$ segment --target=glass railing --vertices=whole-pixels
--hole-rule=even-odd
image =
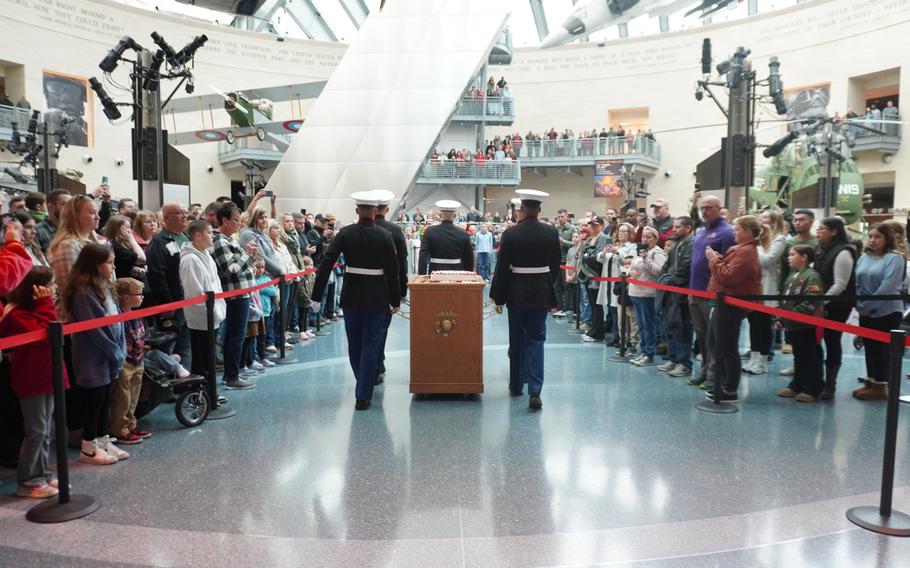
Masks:
[[[459,101],[456,108],[455,118],[469,117],[478,118],[483,116],[487,119],[514,120],[514,100],[512,97],[492,96],[488,96],[481,93],[474,96],[465,95]]]
[[[888,136],[900,138],[902,133],[902,126],[899,115],[893,115],[877,120],[869,118],[865,119],[853,119],[850,124],[840,124],[841,133],[846,129],[852,132],[857,141],[861,139]],[[865,126],[878,131],[868,130],[860,126]]]
[[[233,144],[229,144],[225,141],[218,141],[219,154],[227,154],[242,150],[250,150],[266,152],[284,152],[274,144],[267,140],[261,141],[255,135],[239,137],[234,140]]]
[[[474,161],[469,162],[452,160],[429,160],[423,167],[419,179],[437,183],[456,182],[462,179],[464,184],[476,181],[487,183],[517,184],[520,180],[520,162],[511,160],[496,160]]]
[[[0,105],[0,128],[12,128],[12,123],[16,123],[18,129],[24,134],[26,132],[32,111],[29,109],[25,109],[12,106]]]
[[[660,145],[656,141],[640,136],[631,138],[625,137],[557,138],[558,139],[512,141],[513,153],[521,159],[530,160],[559,160],[572,159],[578,161],[583,161],[587,159],[599,159],[620,156],[641,156],[660,162]]]

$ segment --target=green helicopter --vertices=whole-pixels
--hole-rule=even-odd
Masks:
[[[819,180],[827,177],[819,156],[821,152],[829,152],[832,163],[831,177],[838,180],[837,196],[833,208],[835,214],[843,218],[846,224],[850,225],[863,219],[863,206],[864,182],[850,151],[853,145],[852,136],[844,125],[832,125],[824,132],[817,132],[821,126],[829,123],[825,122],[806,129],[806,134],[789,143],[780,153],[772,158],[770,164],[756,168],[752,185],[748,193],[751,209],[774,206],[789,209],[799,192],[810,192],[812,202],[816,202]]]

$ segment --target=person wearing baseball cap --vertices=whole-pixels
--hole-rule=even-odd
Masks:
[[[650,205],[652,213],[652,225],[657,229],[659,237],[658,244],[662,248],[665,244],[666,240],[672,238],[674,232],[673,227],[674,217],[670,214],[669,207],[669,202],[663,198],[654,199]]]
[[[387,315],[398,311],[401,301],[398,260],[392,235],[374,223],[378,205],[384,196],[368,191],[351,194],[359,218],[357,223],[344,226],[333,239],[318,270],[311,298],[321,298],[331,273],[340,256],[344,253],[346,264],[340,304],[344,311],[344,320],[350,363],[356,380],[355,397],[355,410],[366,410],[370,406],[379,363],[380,342]],[[313,300],[311,308],[318,311],[320,303]]]
[[[460,202],[452,200],[440,200],[435,203],[440,212],[441,223],[427,228],[422,237],[421,242],[418,269],[418,274],[425,275],[437,270],[456,271],[474,271],[474,256],[468,233],[464,230],[454,225],[457,209],[461,206]]]
[[[557,304],[552,279],[560,271],[560,249],[558,237],[554,229],[538,220],[541,202],[549,194],[535,190],[516,190],[521,202],[522,221],[503,233],[489,297],[496,303],[496,312],[501,313],[503,304],[508,307],[510,368],[509,377],[509,391],[512,396],[522,396],[525,381],[528,385],[529,409],[536,410],[542,408],[541,393],[544,380],[544,344],[546,340],[546,321],[549,310]]]

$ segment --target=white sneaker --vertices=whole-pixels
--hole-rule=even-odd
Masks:
[[[312,332],[308,331],[301,333],[302,336],[306,335],[305,336],[305,338],[308,339],[312,339],[316,338],[316,334]]]
[[[177,370],[177,377],[181,379],[183,379],[189,377],[191,373],[183,366],[182,365],[178,365]]]
[[[277,366],[275,365],[277,364],[267,358],[259,361],[258,364],[265,368],[269,368]]]
[[[671,361],[668,361],[658,366],[657,365],[657,370],[668,373],[675,369],[677,364]]]
[[[256,371],[261,372],[265,370],[265,369],[264,365],[257,361],[253,361],[250,366],[250,368]]]
[[[114,456],[109,454],[98,445],[98,440],[89,441],[83,440],[81,443],[81,448],[79,462],[95,465],[108,465],[117,463],[118,459]]]
[[[121,461],[129,458],[130,454],[114,445],[111,441],[109,435],[96,439],[96,446],[100,446],[105,452],[113,456],[119,461]]]

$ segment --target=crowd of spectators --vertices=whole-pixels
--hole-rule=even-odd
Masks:
[[[887,330],[899,327],[903,317],[902,300],[824,300],[823,296],[898,294],[906,290],[908,253],[906,224],[893,220],[871,226],[866,243],[851,239],[841,218],[834,216],[816,221],[812,210],[799,209],[791,213],[768,207],[750,216],[743,211],[733,220],[716,197],[695,195],[689,214],[673,217],[665,200],[653,200],[650,214],[631,208],[622,215],[609,208],[603,217],[587,211],[579,220],[560,209],[555,224],[569,269],[555,283],[559,305],[553,314],[558,319],[577,312],[586,342],[607,342],[609,346],[621,347],[631,365],[647,367],[657,364],[658,354],[665,359],[656,369],[675,377],[689,377],[689,383],[724,401],[737,401],[741,373],[766,375],[776,347],[782,354],[794,353],[794,366],[781,368],[780,375],[792,379],[777,395],[805,403],[834,398],[842,360],[841,332],[825,329],[755,311],[672,292],[663,292],[630,282],[624,291],[622,281],[608,286],[591,278],[628,276],[632,279],[730,295],[794,296],[794,300],[758,300],[763,304],[841,322],[853,321],[868,329]],[[867,370],[863,385],[852,394],[862,400],[886,400],[886,344],[863,339]],[[743,355],[739,350],[742,321],[748,320],[750,350]],[[695,369],[693,352],[701,359],[700,369]],[[814,293],[823,297],[819,300],[804,299]]]
[[[227,389],[250,389],[256,386],[252,379],[275,365],[268,355],[316,338],[312,330],[318,316],[330,323],[341,317],[335,305],[335,284],[328,286],[317,312],[310,308],[314,275],[305,272],[321,259],[338,227],[332,214],[276,213],[275,199],[260,191],[243,211],[226,196],[206,206],[166,203],[157,211],[139,210],[132,199],[112,200],[109,188],[101,185],[91,195],[74,195],[62,189],[9,201],[12,217],[6,224],[0,258],[0,293],[8,302],[0,315],[0,334],[6,336],[45,328],[51,320],[70,322],[95,320],[141,307],[154,307],[205,294],[248,288],[285,275],[284,283],[216,302],[215,317],[220,354],[210,361],[205,303],[163,312],[156,316],[107,325],[67,337],[65,348],[69,445],[80,450],[80,461],[98,465],[113,464],[130,456],[119,446],[143,443],[152,433],[140,428],[135,415],[146,363],[182,378],[209,372],[213,367],[224,371],[222,381]],[[47,464],[53,406],[49,344],[46,340],[4,352],[11,363],[0,367],[13,392],[0,395],[16,397],[22,418],[7,433],[25,428],[19,459],[18,496],[42,498],[56,494],[59,487]],[[336,283],[342,274],[340,265],[333,276]],[[287,325],[278,316],[286,313]]]

